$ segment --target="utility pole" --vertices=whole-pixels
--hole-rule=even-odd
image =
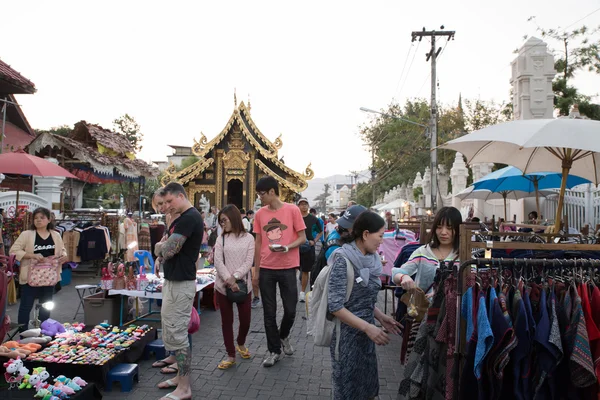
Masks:
[[[376,205],[376,188],[375,177],[376,173],[375,164],[375,148],[372,144],[371,149],[372,162],[371,167],[371,176],[372,196],[372,206]]]
[[[431,62],[431,119],[430,123],[431,147],[431,159],[430,163],[431,175],[431,204],[433,213],[437,208],[437,196],[438,192],[437,175],[437,117],[436,88],[437,80],[436,75],[437,59],[442,49],[441,47],[436,49],[436,37],[440,36],[445,37],[449,40],[454,39],[455,31],[445,31],[443,24],[440,31],[426,31],[424,27],[422,31],[412,31],[412,41],[418,40],[420,41],[425,37],[431,37],[431,49],[426,56],[426,60]]]

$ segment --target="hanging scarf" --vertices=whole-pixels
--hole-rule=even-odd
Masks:
[[[338,255],[346,258],[354,265],[355,271],[359,271],[360,278],[362,279],[360,283],[364,287],[368,286],[368,281],[372,282],[380,287],[381,283],[380,276],[382,272],[382,265],[380,256],[375,253],[371,253],[364,255],[360,249],[357,246],[355,241],[348,244],[344,244],[341,248],[335,250],[330,257],[330,260],[334,261]],[[333,265],[333,263],[329,263],[328,264]]]

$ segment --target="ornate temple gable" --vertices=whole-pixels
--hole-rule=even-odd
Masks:
[[[191,166],[181,171],[177,172],[174,166],[168,167],[162,181],[164,185],[173,180],[185,185],[196,179],[211,165],[215,163],[217,147],[228,137],[228,150],[222,155],[222,161],[226,171],[225,182],[235,179],[245,181],[247,177],[248,163],[253,164],[252,157],[244,147],[244,139],[248,142],[251,154],[253,150],[257,153],[254,164],[266,174],[271,174],[279,180],[281,184],[293,191],[298,192],[304,190],[307,185],[305,181],[313,178],[314,174],[309,165],[303,173],[296,172],[279,160],[278,151],[282,147],[283,143],[280,136],[273,142],[266,138],[258,129],[250,116],[249,108],[242,101],[239,106],[235,109],[227,123],[220,133],[209,142],[203,133],[199,141],[193,140],[192,153],[201,159]]]

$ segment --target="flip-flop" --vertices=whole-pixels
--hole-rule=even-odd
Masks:
[[[179,386],[177,385],[179,384],[175,383],[169,379],[163,382],[159,383],[158,388],[163,389],[169,389],[175,387]],[[169,386],[159,386],[164,383],[165,383]]]
[[[218,368],[218,369],[225,370],[230,368],[234,366],[237,363],[234,361],[223,360],[219,363]]]
[[[172,364],[167,362],[164,359],[162,360],[157,361],[152,364],[152,368],[163,368]]]
[[[181,398],[178,397],[173,394],[173,392],[171,392],[164,396],[164,398],[172,399],[173,400],[189,400],[193,399],[191,397]]]
[[[174,364],[170,364],[162,368],[161,368],[160,372],[163,374],[174,374],[178,373],[178,369],[175,362]]]
[[[249,349],[243,350],[240,345],[236,346],[236,349],[239,353],[243,359],[247,359],[251,358],[251,355]]]

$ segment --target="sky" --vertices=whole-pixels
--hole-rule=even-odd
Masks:
[[[364,1],[167,1],[19,1],[1,0],[3,38],[0,42],[0,58],[35,83],[38,91],[33,95],[21,95],[17,97],[33,129],[43,129],[84,120],[112,129],[112,120],[127,113],[136,119],[145,135],[140,159],[160,162],[173,152],[167,144],[190,146],[202,131],[210,141],[224,128],[234,108],[234,89],[238,102],[251,100],[253,118],[259,129],[273,141],[281,132],[284,145],[280,152],[287,165],[301,172],[311,162],[317,178],[369,168],[370,156],[359,135],[359,127],[372,118],[359,107],[382,109],[391,101],[430,96],[430,67],[424,57],[430,46],[428,41],[411,43],[411,31],[445,28],[456,31],[455,41],[438,40],[444,50],[438,60],[439,100],[446,104],[456,104],[460,92],[463,98],[508,102],[510,67],[514,50],[524,44],[524,35],[536,35],[536,25],[526,20],[535,15],[538,26],[568,28],[600,25],[600,0],[579,0],[570,4],[555,0],[539,0],[494,2],[473,0],[415,2],[374,0]],[[597,94],[600,77],[583,72],[573,81],[585,94]]]

